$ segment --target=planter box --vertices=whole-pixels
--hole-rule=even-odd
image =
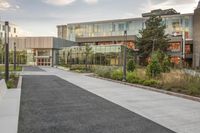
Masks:
[[[4,96],[7,90],[7,86],[5,80],[3,79],[1,80],[0,81],[0,99]]]

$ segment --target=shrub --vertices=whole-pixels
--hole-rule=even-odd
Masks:
[[[82,65],[72,65],[70,68],[70,70],[74,71],[79,70],[85,70],[85,67]]]
[[[132,72],[128,72],[127,75],[127,82],[132,83],[138,83],[140,79],[139,78],[136,73]]]
[[[136,66],[134,65],[136,65],[134,61],[132,59],[128,61],[127,67],[127,71],[132,72],[134,71]]]
[[[153,87],[158,84],[158,81],[156,80],[151,79],[149,80],[145,80],[143,83],[143,85],[148,86],[152,86]]]
[[[164,73],[169,72],[170,72],[170,68],[171,64],[168,56],[165,55],[164,60],[162,62],[162,70]]]
[[[112,71],[111,76],[112,79],[117,80],[122,80],[123,78],[123,71],[121,69],[117,69],[117,70]]]
[[[113,70],[114,71],[118,69],[119,69],[119,67],[105,66],[96,66],[94,69],[94,73],[101,77],[107,78],[111,78],[111,74]]]
[[[14,88],[15,87],[14,82],[14,81],[15,80],[11,79],[7,81],[7,87],[10,88]]]
[[[161,66],[159,62],[159,60],[157,56],[157,53],[156,52],[152,54],[150,63],[149,64],[146,69],[146,74],[150,77],[155,77],[161,74],[162,70]]]
[[[10,73],[10,78],[14,80],[16,80],[18,77],[18,75],[14,73]]]

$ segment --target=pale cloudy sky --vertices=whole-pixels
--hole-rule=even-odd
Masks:
[[[192,13],[197,6],[198,0],[0,0],[0,20],[7,20],[14,23],[18,25],[22,30],[21,32],[27,36],[56,36],[56,25],[65,24],[75,22],[93,21],[110,19],[114,19],[136,17],[141,17],[141,13],[147,12],[151,10],[160,8],[162,9],[173,8],[182,13]]]

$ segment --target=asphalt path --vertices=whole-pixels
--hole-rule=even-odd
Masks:
[[[20,108],[19,122],[18,129],[18,133],[172,133],[174,132],[156,123],[141,116],[122,107],[104,99],[77,86],[73,84],[55,76],[51,76],[23,76],[22,90]]]

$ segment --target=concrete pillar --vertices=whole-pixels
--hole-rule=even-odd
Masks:
[[[193,25],[193,67],[195,68],[200,67],[200,1],[197,7],[194,12]]]

